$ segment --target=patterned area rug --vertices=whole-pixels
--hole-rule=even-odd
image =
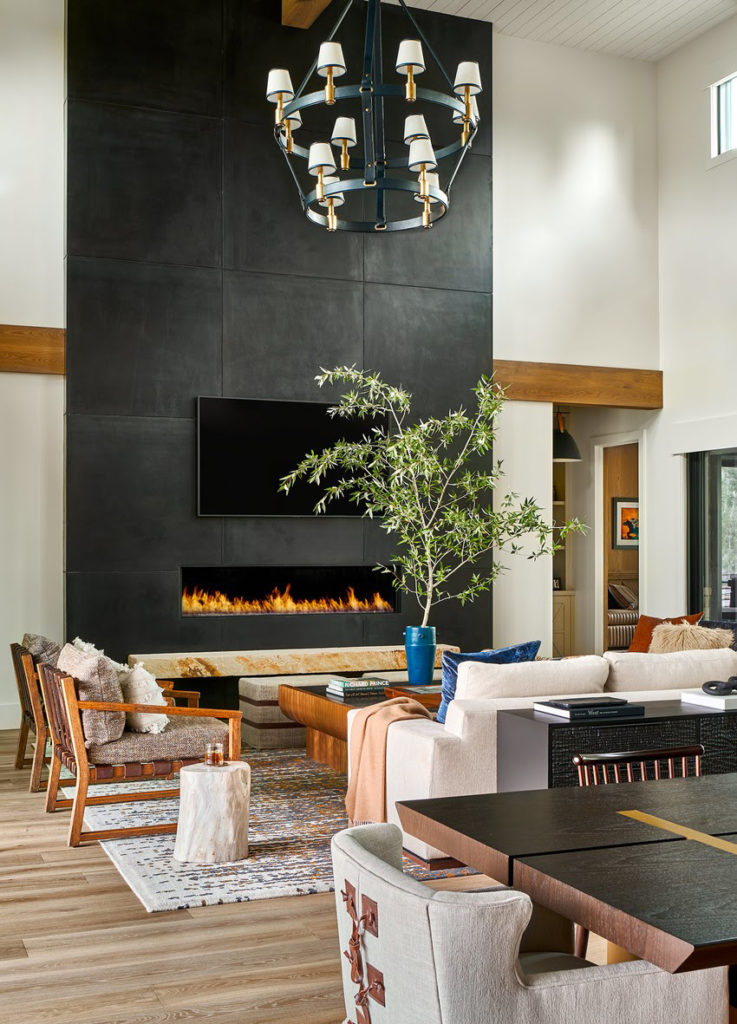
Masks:
[[[330,847],[331,835],[348,826],[343,803],[346,777],[307,758],[303,750],[250,751],[243,754],[253,770],[249,830],[249,857],[243,861],[212,865],[181,864],[173,859],[174,834],[107,841],[100,844],[148,912],[331,891],[333,887]],[[89,807],[84,818],[87,829],[98,829],[176,821],[178,812],[177,798]],[[429,872],[405,858],[405,870],[420,880],[475,873],[469,869]],[[152,780],[137,787],[141,789],[172,788],[167,780]],[[119,791],[120,786],[94,786],[95,794]]]

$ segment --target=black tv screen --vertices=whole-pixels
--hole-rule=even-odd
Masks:
[[[203,516],[312,516],[322,488],[299,480],[288,496],[278,490],[280,479],[295,468],[307,452],[329,447],[341,438],[356,440],[370,429],[370,423],[328,417],[328,404],[303,402],[198,397],[198,515]],[[341,501],[328,504],[326,514],[337,516],[360,516],[363,510],[353,502]]]

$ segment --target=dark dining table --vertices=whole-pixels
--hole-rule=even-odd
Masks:
[[[583,788],[564,788],[407,801],[397,803],[402,829],[478,871],[529,894],[534,901],[556,911],[620,947],[672,973],[737,963],[737,773]]]

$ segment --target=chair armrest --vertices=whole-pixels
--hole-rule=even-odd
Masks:
[[[241,726],[242,716],[240,710],[226,709],[208,709],[185,707],[165,706],[165,712],[160,705],[132,704],[75,700],[79,722],[79,712],[86,710],[150,713],[189,717],[214,718],[220,718],[228,720],[228,760],[241,760]]]
[[[153,713],[194,717],[208,717],[232,719],[241,719],[241,714],[240,710],[181,707],[174,707],[168,706],[165,712],[162,705],[135,704],[112,702],[84,701],[78,701],[77,706],[82,710],[90,710],[118,712],[122,711],[126,712]]]
[[[198,691],[181,690],[174,687],[162,687],[162,692],[164,696],[168,698],[186,700],[186,707],[194,708],[198,708],[201,695]]]

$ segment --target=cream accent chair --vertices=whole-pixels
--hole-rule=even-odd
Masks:
[[[640,1024],[726,1024],[728,1011],[726,969],[720,967],[673,976],[642,960],[600,967],[571,955],[571,924],[545,910],[529,928],[533,907],[528,895],[504,888],[475,892],[433,891],[401,871],[401,831],[394,825],[378,824],[344,830],[332,838],[332,852],[347,1024]]]

